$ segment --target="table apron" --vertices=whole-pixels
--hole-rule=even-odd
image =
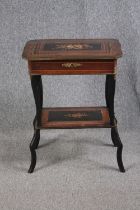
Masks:
[[[116,73],[115,69],[116,65],[116,60],[96,60],[94,61],[29,61],[29,71],[31,75],[58,75],[83,74],[114,74]]]

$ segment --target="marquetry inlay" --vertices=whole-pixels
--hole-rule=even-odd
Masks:
[[[99,42],[95,43],[85,44],[84,43],[74,44],[69,44],[63,43],[65,44],[57,43],[59,44],[55,43],[57,44],[53,43],[48,43],[44,45],[44,50],[101,50],[101,43]]]
[[[73,111],[49,111],[48,116],[48,120],[49,122],[54,121],[93,121],[97,120],[98,121],[102,120],[102,115],[101,110],[96,110],[94,111],[77,111],[79,112]]]
[[[80,120],[80,118],[88,116],[88,114],[86,113],[82,113],[78,112],[80,113],[67,114],[63,116],[65,117],[74,118],[79,118]]]

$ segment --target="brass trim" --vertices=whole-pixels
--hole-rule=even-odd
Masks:
[[[114,72],[115,70],[114,74],[114,78],[116,81],[117,69],[117,60],[115,60],[115,65]]]
[[[74,68],[82,66],[82,64],[80,63],[64,63],[63,62],[62,67],[70,68]]]

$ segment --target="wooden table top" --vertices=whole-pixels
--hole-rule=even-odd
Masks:
[[[45,60],[47,61],[52,60],[84,60],[105,59],[116,59],[122,56],[121,46],[118,40],[116,39],[41,39],[39,40],[31,40],[27,42],[24,48],[23,52],[22,57],[30,61]]]

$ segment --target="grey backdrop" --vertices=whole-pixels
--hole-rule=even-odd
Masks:
[[[117,209],[138,210],[140,206],[140,183],[139,179],[140,169],[140,143],[139,139],[140,117],[140,41],[140,0],[41,0],[0,0],[0,209],[7,210],[39,210],[113,210]],[[119,173],[116,158],[116,148],[113,147],[110,136],[110,129],[102,129],[62,130],[56,129],[41,131],[41,139],[37,154],[38,159],[36,168],[33,174],[28,174],[27,172],[30,162],[30,152],[28,146],[31,140],[33,133],[32,121],[35,114],[35,108],[26,61],[21,58],[23,48],[27,40],[31,39],[48,38],[115,38],[119,39],[122,45],[123,53],[123,58],[119,59],[118,66],[117,84],[115,102],[116,115],[119,122],[119,128],[121,139],[124,144],[123,159],[126,170],[125,174]],[[47,76],[43,77],[44,87],[44,106],[86,106],[105,105],[104,92],[104,76]]]
[[[140,111],[139,107],[140,99],[140,72],[139,68],[140,64],[140,12],[139,14],[140,6],[139,0],[132,1],[130,0],[80,0],[29,0],[8,0],[0,0],[0,7],[0,82],[0,113],[1,127],[5,128],[24,127],[28,128],[30,125],[35,113],[34,105],[26,61],[21,58],[23,48],[27,40],[43,38],[118,38],[122,44],[123,58],[119,59],[118,66],[118,71],[115,104],[116,115],[119,121],[120,127],[140,127],[139,121],[140,117]],[[44,87],[44,105],[49,106],[92,106],[100,104],[105,105],[104,94],[104,81],[105,77],[95,76],[49,76],[43,77]]]

